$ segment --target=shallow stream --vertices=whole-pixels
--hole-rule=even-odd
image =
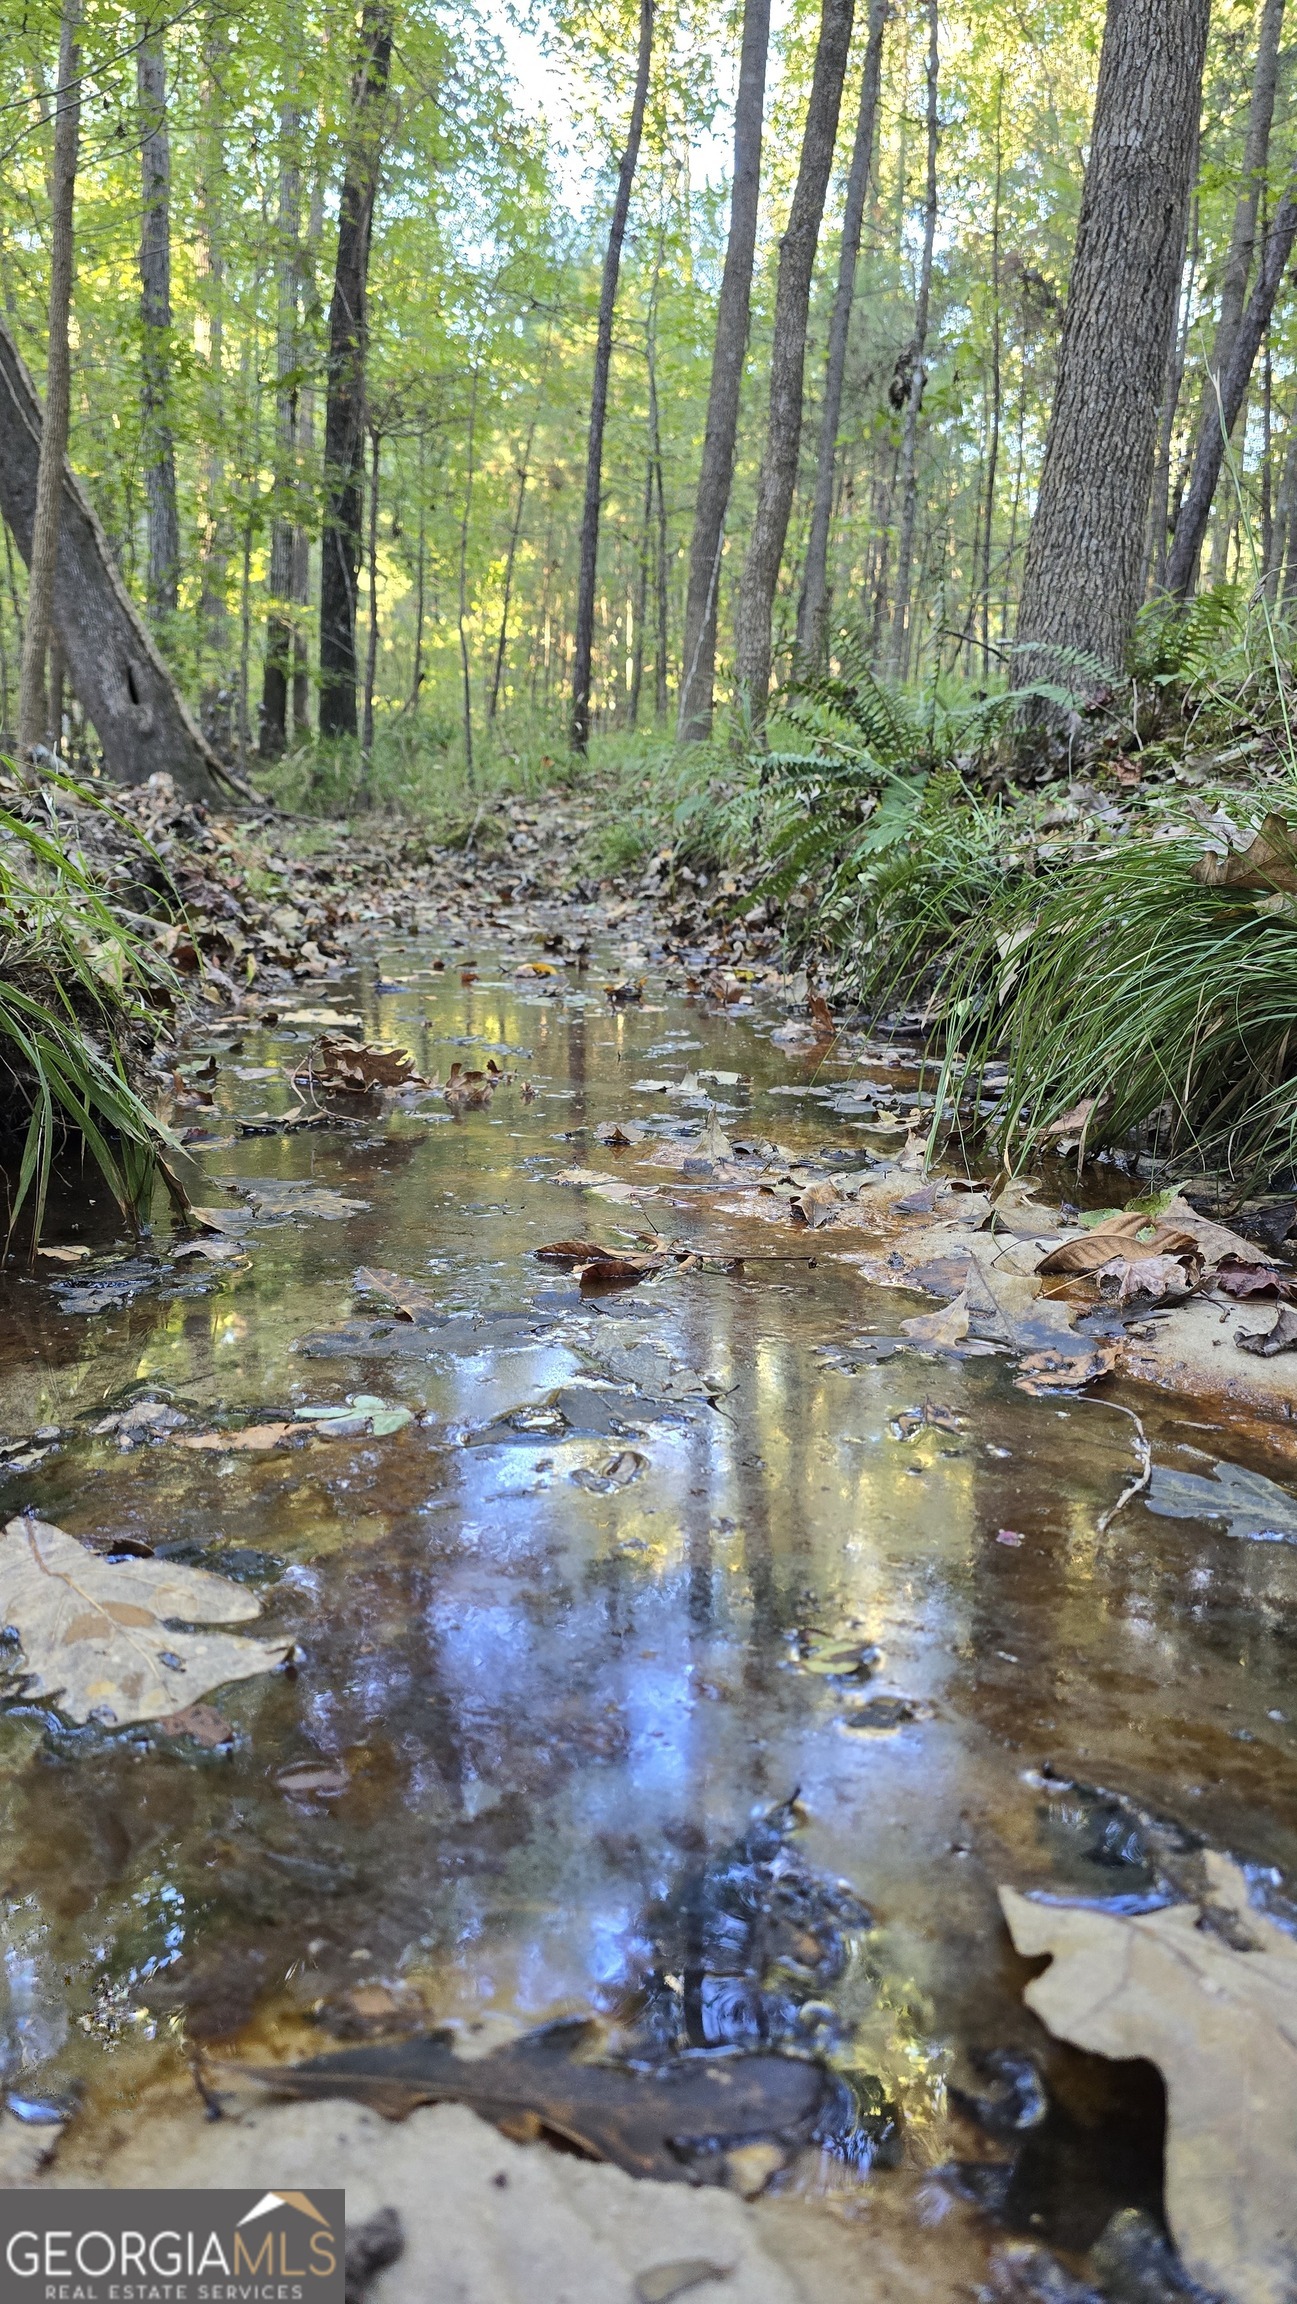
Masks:
[[[1162,2093],[1150,2066],[1108,2065],[1053,2044],[1029,2014],[994,1896],[997,1882],[1102,1898],[1158,1893],[1140,1810],[1168,1819],[1255,1866],[1279,1913],[1297,1865],[1294,1777],[1297,1551],[1130,1505],[1102,1536],[1095,1525],[1131,1475],[1130,1423],[1105,1398],[1139,1407],[1158,1463],[1202,1470],[1214,1455],[1287,1480],[1278,1436],[1111,1384],[1098,1399],[1026,1397],[1003,1359],[849,1352],[931,1301],[868,1287],[823,1237],[720,1214],[703,1173],[661,1172],[652,1202],[620,1205],[553,1180],[576,1163],[620,1173],[598,1124],[648,1119],[660,1133],[709,1123],[860,1162],[889,1135],[834,1111],[824,1091],[850,1077],[903,1085],[914,1076],[846,1054],[776,1046],[761,1000],[721,1013],[649,976],[642,1005],[611,1009],[600,966],[520,980],[507,937],[496,950],[400,940],[348,978],[301,995],[410,1048],[425,1073],[493,1060],[514,1075],[485,1109],[392,1114],[290,1136],[236,1136],[234,1116],[284,1107],[311,1024],[194,1031],[191,1061],[218,1053],[204,1184],[313,1185],[365,1205],[346,1213],[282,1192],[246,1233],[247,1269],[167,1263],[116,1306],[76,1310],[103,1275],[104,1207],[65,1205],[54,1237],[96,1244],[94,1273],[45,1267],[5,1281],[0,1335],[5,1433],[32,1440],[2,1482],[5,1517],[29,1509],[103,1551],[147,1549],[248,1583],[297,1661],[213,1695],[236,1740],[210,1752],[149,1730],[69,1729],[21,1700],[0,1717],[4,2086],[21,2106],[125,2104],[197,2040],[248,2054],[304,2055],[420,2008],[438,2022],[596,2011],[629,2036],[649,2006],[690,2045],[797,2032],[848,2076],[859,2118],[849,2149],[806,2155],[783,2181],[813,2192],[856,2184],[865,2165],[995,2158],[951,2104],[948,2079],[973,2087],[978,2051],[1029,2050],[1052,2107],[995,2202],[1009,2226],[1082,2249],[1120,2205],[1156,2204]],[[799,1795],[798,1859],[867,1908],[785,1962],[782,2013],[716,1949],[673,1955],[672,1913],[750,1817]],[[89,1430],[136,1397],[170,1400],[196,1427],[261,1422],[363,1393],[416,1412],[398,1433],[205,1454]],[[744,1266],[686,1270],[592,1298],[534,1251],[571,1234],[621,1244],[652,1226]],[[400,1323],[353,1287],[363,1266],[398,1272],[437,1299],[444,1329]],[[897,1419],[928,1404],[950,1413],[910,1430]]]

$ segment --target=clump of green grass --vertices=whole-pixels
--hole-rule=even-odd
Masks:
[[[160,1170],[170,1180],[165,1155],[175,1142],[130,1082],[128,1059],[131,1045],[154,1027],[150,1005],[173,994],[178,980],[138,927],[111,910],[86,867],[40,825],[13,810],[0,808],[0,1156],[8,1202],[7,1240],[24,1208],[29,1208],[32,1245],[40,1238],[54,1158],[71,1139],[82,1142],[129,1221],[141,1220]],[[79,787],[66,786],[83,806],[103,808],[99,798]]]
[[[1077,1133],[1090,1152],[1140,1131],[1154,1156],[1212,1166],[1248,1183],[1297,1173],[1297,898],[1202,885],[1191,876],[1199,850],[1195,842],[1142,840],[1067,866],[1050,880],[1010,888],[977,933],[965,938],[945,994],[946,1083],[969,1090],[989,1058],[1004,1057],[1009,1068],[995,1133],[1006,1164],[1017,1165],[1041,1146],[1052,1123],[1092,1100],[1093,1112]]]

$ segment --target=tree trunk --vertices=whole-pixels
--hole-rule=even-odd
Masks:
[[[768,425],[753,525],[741,579],[736,632],[736,686],[741,709],[758,728],[766,716],[771,668],[773,607],[796,479],[801,432],[805,352],[811,280],[832,160],[854,12],[854,0],[822,0],[818,43],[795,188],[779,257],[771,362]]]
[[[910,651],[910,592],[914,537],[917,515],[917,450],[919,417],[927,378],[926,360],[937,211],[938,85],[938,0],[928,0],[928,52],[926,72],[926,178],[923,243],[900,459],[902,505],[894,612],[891,641],[892,672],[903,678]]]
[[[1297,236],[1297,183],[1285,192],[1265,239],[1255,286],[1233,336],[1229,358],[1220,379],[1216,425],[1199,431],[1192,473],[1181,507],[1167,572],[1167,589],[1182,599],[1192,590],[1200,552],[1228,442],[1246,398],[1256,355],[1269,323],[1275,300]]]
[[[27,754],[50,733],[46,691],[46,661],[49,653],[62,503],[62,479],[68,439],[70,407],[70,358],[69,325],[74,263],[73,214],[80,122],[80,0],[64,0],[60,39],[51,194],[51,246],[45,424],[40,447],[20,677],[19,746]]]
[[[185,792],[215,802],[228,781],[214,752],[201,736],[158,649],[125,588],[98,518],[65,458],[52,614],[73,690],[98,735],[108,773],[123,783],[141,782],[154,772],[167,771]],[[23,558],[30,564],[43,426],[40,400],[8,329],[0,322],[0,508]]]
[[[734,128],[735,156],[728,243],[719,296],[705,435],[696,496],[686,604],[677,732],[682,740],[704,740],[711,734],[720,568],[735,452],[742,376],[747,346],[752,273],[757,230],[764,104],[770,25],[770,0],[745,0]]]
[[[180,551],[171,414],[171,283],[170,216],[171,176],[163,28],[143,22],[137,53],[137,87],[140,122],[142,179],[142,220],[139,258],[142,336],[141,387],[141,448],[147,506],[149,611],[156,623],[174,615],[177,606]]]
[[[461,663],[463,727],[466,777],[471,789],[475,780],[473,737],[471,667],[467,633],[468,598],[467,567],[475,467],[476,424],[480,379],[480,360],[473,367],[468,430],[466,479],[460,527],[458,577],[458,633]]]
[[[1171,459],[1176,414],[1186,366],[1197,265],[1200,205],[1195,195],[1180,297],[1178,324],[1174,330],[1165,394],[1160,412],[1147,552],[1149,567],[1140,593],[1148,590],[1147,573],[1158,590],[1164,586],[1171,527]]]
[[[1220,310],[1201,401],[1197,429],[1197,438],[1220,427],[1219,387],[1243,312],[1255,250],[1260,199],[1265,176],[1279,65],[1279,48],[1284,12],[1284,0],[1265,0],[1253,74],[1243,160],[1243,182],[1237,198],[1229,248],[1221,281]]]
[[[987,461],[980,597],[982,678],[989,681],[991,665],[990,620],[994,515],[1001,443],[1003,407],[1001,279],[1001,219],[1003,172],[1002,126],[1003,72],[997,79],[995,165],[992,222],[992,278],[991,403]]]
[[[536,405],[533,410],[516,474],[518,487],[505,564],[500,628],[487,710],[487,723],[493,723],[497,713],[508,645],[508,628],[514,572],[524,513],[533,443],[542,407],[549,348],[547,341],[541,369]],[[420,527],[420,627],[422,622],[424,527]]]
[[[858,257],[874,143],[884,34],[891,0],[871,0],[858,117],[844,205],[837,284],[831,320],[820,428],[817,472],[798,621],[798,652],[809,665],[819,663],[825,651],[830,600],[827,582],[827,555],[833,505],[837,445]]]
[[[291,91],[281,106],[276,275],[277,301],[274,501],[268,574],[271,605],[267,618],[259,749],[264,760],[281,758],[287,746],[289,689],[292,675],[293,625],[290,606],[293,597],[299,352],[298,333],[301,268],[300,233],[300,110]],[[297,87],[296,63],[290,65],[292,91]]]
[[[207,374],[204,395],[203,516],[198,614],[198,655],[203,678],[201,713],[205,734],[220,747],[230,745],[228,574],[229,535],[222,442],[225,428],[223,369],[225,265],[224,242],[224,196],[226,183],[223,153],[225,20],[215,9],[205,18],[202,48],[201,121],[198,135],[199,165],[198,265],[207,334]],[[213,670],[208,676],[205,661],[210,654]]]
[[[360,57],[353,81],[348,155],[340,201],[337,255],[329,324],[324,455],[325,460],[321,566],[319,731],[325,737],[357,735],[355,633],[357,584],[361,555],[367,329],[367,278],[393,36],[392,16],[386,0],[365,0],[360,22]]]
[[[323,226],[326,167],[322,160],[314,167],[305,245],[300,250],[299,310],[315,311],[317,300],[317,261]],[[301,613],[294,618],[292,699],[294,741],[299,741],[310,733],[309,693],[310,683],[306,621]],[[311,567],[311,532],[300,517],[293,530],[293,560],[292,599],[299,613],[309,606]],[[304,383],[298,402],[297,436],[299,453],[309,471],[314,457],[316,392],[313,382]]]
[[[362,757],[367,774],[372,767],[374,736],[374,705],[378,648],[378,527],[381,462],[381,434],[375,425],[371,432],[371,464],[369,490],[367,550],[369,605],[362,720]]]
[[[1171,343],[1189,194],[1195,156],[1210,0],[1109,0],[1092,135],[1061,340],[1057,382],[1035,514],[1028,545],[1017,634],[1031,670],[1075,680],[1075,650],[1113,674],[1122,669],[1138,603],[1159,409]]]
[[[585,489],[579,551],[579,567],[570,738],[573,751],[583,755],[588,744],[603,440],[611,359],[613,319],[622,247],[642,133],[651,62],[655,0],[640,0],[639,41],[631,120],[621,162],[603,269],[598,315],[587,450]]]

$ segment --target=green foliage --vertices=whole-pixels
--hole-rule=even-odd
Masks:
[[[1213,1164],[1247,1181],[1297,1173],[1297,901],[1198,884],[1189,870],[1199,850],[1186,841],[1139,841],[1068,867],[1041,885],[1009,883],[977,932],[966,938],[947,988],[944,1023],[953,1077],[969,1088],[992,1055],[1008,1059],[997,1142],[1010,1165],[1039,1147],[1050,1124],[1093,1098],[1096,1106],[1085,1133],[1089,1151],[1144,1127],[1156,1155]]]
[[[1135,682],[1149,681],[1161,686],[1185,686],[1212,678],[1246,633],[1246,606],[1238,584],[1220,584],[1202,591],[1186,603],[1163,594],[1146,603],[1138,616],[1127,668]]]
[[[8,1207],[8,1234],[30,1200],[32,1241],[40,1236],[52,1167],[60,1143],[72,1136],[82,1141],[126,1216],[136,1221],[145,1212],[164,1152],[175,1143],[130,1084],[124,1050],[133,1033],[149,1025],[148,1000],[175,989],[175,977],[142,933],[107,904],[85,867],[40,825],[8,809],[0,809],[0,1132],[17,1134],[21,1144]],[[101,805],[91,793],[71,786],[82,804]]]

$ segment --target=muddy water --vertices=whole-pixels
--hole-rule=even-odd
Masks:
[[[973,2049],[1029,2048],[1053,2093],[1003,2214],[1065,2245],[1085,2246],[1116,2205],[1156,2200],[1160,2091],[1148,2068],[1107,2066],[1053,2046],[1019,2003],[1025,1976],[997,1920],[996,1882],[1102,1897],[1156,1893],[1131,1813],[1067,1782],[1118,1792],[1286,1880],[1297,1876],[1293,1764],[1297,1554],[1129,1507],[1102,1536],[1095,1525],[1131,1473],[1129,1423],[1093,1400],[1027,1398],[998,1359],[851,1358],[850,1342],[928,1304],[864,1286],[831,1243],[718,1214],[704,1176],[657,1172],[658,1196],[644,1211],[572,1190],[556,1172],[635,1160],[595,1141],[600,1122],[705,1123],[861,1158],[886,1140],[808,1096],[773,1094],[870,1071],[773,1046],[761,1003],[722,1017],[651,980],[644,1007],[610,1014],[600,974],[519,981],[513,952],[455,951],[444,973],[414,941],[309,996],[412,1048],[426,1072],[493,1056],[516,1075],[485,1110],[385,1117],[294,1137],[233,1135],[233,1116],[284,1107],[309,1026],[224,1034],[203,1183],[311,1183],[365,1204],[342,1217],[304,1211],[254,1226],[246,1272],[176,1266],[117,1309],[70,1312],[47,1278],[10,1278],[0,1331],[7,1433],[60,1428],[50,1454],[4,1478],[4,1513],[30,1508],[106,1552],[127,1543],[239,1577],[298,1646],[295,1667],[215,1697],[238,1738],[209,1754],[144,1731],[69,1730],[21,1701],[2,1714],[4,2085],[19,2100],[127,2104],[195,2039],[305,2054],[409,1992],[438,2020],[500,2014],[530,2024],[576,2008],[631,2023],[655,1964],[653,1911],[757,1809],[800,1794],[802,1859],[850,1885],[870,1910],[827,1997],[824,2038],[870,2102],[897,2108],[885,2157],[925,2165],[982,2152],[946,2097]],[[91,1424],[141,1391],[170,1398],[200,1429],[372,1393],[417,1413],[397,1435],[210,1456],[89,1436]],[[533,1251],[574,1232],[613,1243],[652,1222],[712,1249],[797,1247],[810,1260],[691,1272],[592,1301]],[[1158,1461],[1203,1470],[1203,1450],[1288,1478],[1288,1459],[1261,1433],[1125,1393],[1144,1412]],[[435,1296],[450,1325],[328,1335],[361,1313],[352,1277],[365,1264],[397,1270]],[[742,1075],[682,1097],[636,1086],[711,1069]],[[963,1420],[898,1438],[894,1419],[928,1401]],[[67,1207],[63,1236],[102,1240],[103,1209]],[[855,1680],[820,1668],[835,1642],[866,1655]],[[822,2159],[792,2180],[813,2187],[849,2181]],[[278,1779],[306,1768],[322,1788],[286,1790]]]

